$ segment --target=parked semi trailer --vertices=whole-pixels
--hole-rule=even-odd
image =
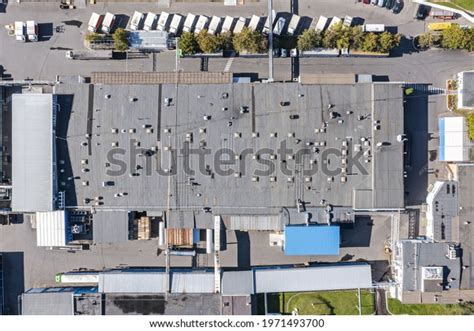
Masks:
[[[89,21],[88,26],[88,31],[95,33],[95,32],[99,31],[100,28],[102,23],[103,17],[103,16],[93,12]]]
[[[288,35],[290,35],[291,36],[296,34],[298,30],[299,25],[301,20],[301,17],[297,15],[293,15],[289,23],[288,28]]]
[[[170,14],[164,11],[160,14],[157,25],[157,30],[160,31],[167,31],[168,26],[170,17]]]
[[[155,25],[158,18],[159,17],[155,14],[151,12],[149,12],[146,17],[145,21],[144,22],[144,30],[146,31],[150,31],[155,29]]]
[[[34,42],[38,41],[38,26],[36,22],[34,21],[27,21],[26,24],[27,33],[28,39],[29,41]]]
[[[183,32],[192,32],[193,27],[196,20],[196,15],[189,13],[186,18],[183,28]]]
[[[216,33],[221,21],[221,17],[213,16],[211,20],[209,25],[208,32],[209,33],[213,35]]]
[[[199,33],[203,30],[206,29],[209,23],[209,17],[208,17],[204,15],[200,15],[197,21],[194,31],[194,33],[198,34]]]

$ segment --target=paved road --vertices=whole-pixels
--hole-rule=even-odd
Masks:
[[[390,315],[390,314],[387,308],[386,294],[385,290],[381,289],[377,289],[376,292],[376,315]]]

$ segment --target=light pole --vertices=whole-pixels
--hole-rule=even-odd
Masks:
[[[273,62],[273,17],[272,0],[268,0],[268,17],[269,25],[268,44],[269,48],[268,53],[269,69],[268,82],[272,82],[274,81]]]

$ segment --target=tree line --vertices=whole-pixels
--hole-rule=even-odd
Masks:
[[[464,49],[470,51],[474,51],[474,27],[466,28],[461,28],[458,24],[454,24],[439,33],[428,32],[420,35],[417,38],[418,46],[425,49],[430,47],[435,46],[441,47],[447,49]]]

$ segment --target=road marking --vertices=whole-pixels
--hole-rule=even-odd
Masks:
[[[230,69],[234,59],[234,57],[231,57],[227,62],[225,68],[224,67],[224,72],[229,72]]]

